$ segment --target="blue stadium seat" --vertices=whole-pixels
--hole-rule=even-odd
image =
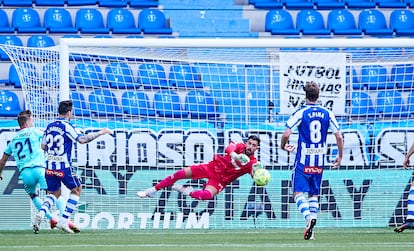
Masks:
[[[103,73],[101,66],[98,65],[92,62],[87,62],[83,63],[77,63],[74,69],[74,75],[75,83],[81,87],[85,88],[96,87],[109,87],[107,81],[105,81]]]
[[[265,22],[265,31],[269,32],[273,35],[299,35],[300,33],[301,32],[294,27],[293,19],[291,15],[288,11],[282,9],[278,10],[271,10],[266,13]]]
[[[345,7],[345,2],[341,0],[313,0],[313,1],[315,5],[318,10],[327,10],[340,9],[344,9]]]
[[[185,63],[181,63],[177,64],[174,64],[170,66],[169,73],[169,84],[170,86],[174,86],[180,88],[203,88],[203,84],[201,80],[201,76],[197,71],[195,67],[189,64]]]
[[[139,34],[141,33],[141,29],[137,28],[134,16],[132,12],[126,9],[116,8],[114,8],[109,11],[107,15],[107,26],[111,31],[114,34]]]
[[[188,117],[188,111],[184,110],[184,109],[181,103],[179,95],[175,91],[167,89],[163,89],[154,93],[154,108],[156,112],[156,113],[159,117],[172,118],[184,118]]]
[[[362,65],[361,68],[361,83],[366,84],[367,89],[369,90],[390,89],[394,88],[394,83],[388,80],[387,70],[385,66],[381,65]]]
[[[224,114],[227,123],[238,123],[245,124],[247,120],[246,99],[245,92],[235,91],[229,91],[218,90],[212,92],[213,99],[217,101],[218,108],[217,110],[220,114]]]
[[[80,92],[76,91],[71,91],[70,94],[70,98],[73,102],[73,115],[78,116],[90,116],[91,114],[86,101],[84,94]]]
[[[172,29],[169,27],[165,16],[164,13],[157,9],[143,9],[138,15],[138,26],[142,31],[145,34],[172,34]]]
[[[138,68],[138,75],[137,82],[141,84],[144,88],[145,89],[153,89],[168,88],[170,87],[166,76],[166,73],[162,65],[153,63],[143,63],[145,64],[141,64]]]
[[[67,0],[32,0],[34,1],[36,6],[64,6],[66,1]]]
[[[255,0],[257,1],[252,1],[248,4],[253,4],[255,8],[262,9],[282,9],[284,6],[284,2],[280,0]]]
[[[302,10],[305,9],[310,9],[314,8],[314,4],[312,1],[306,0],[282,0],[283,3],[286,8],[291,10],[296,9]]]
[[[351,108],[350,106],[351,112],[351,116],[355,116],[360,118],[363,117],[372,117],[376,115],[376,112],[374,108],[371,96],[367,93],[362,91],[353,91],[351,94]]]
[[[53,102],[52,100],[53,100],[50,93],[46,91],[39,89],[33,89],[28,91],[26,97],[25,101],[27,101],[26,105],[24,106],[29,107],[33,110],[42,111],[44,115],[45,114],[55,114],[57,109],[57,102]]]
[[[328,17],[327,23],[328,25],[328,29],[331,30],[334,35],[360,35],[362,34],[362,30],[358,28],[357,28],[354,16],[349,10],[343,9],[339,9],[341,10],[333,10],[329,12]]]
[[[129,0],[99,0],[98,3],[99,7],[119,8],[124,8],[128,6],[128,4]]]
[[[7,13],[2,9],[0,9],[0,33],[12,33],[16,30],[15,29],[14,27],[11,27]]]
[[[77,33],[78,29],[74,27],[71,15],[69,11],[63,8],[49,8],[45,11],[44,16],[44,25],[46,29],[47,29],[49,33]]]
[[[92,8],[82,8],[78,10],[77,11],[75,17],[75,26],[81,33],[90,34],[105,34],[109,33],[109,28],[105,27],[104,20],[102,14],[99,10]]]
[[[414,14],[411,10],[405,9],[403,10],[393,10],[390,15],[390,28],[394,31],[397,36],[413,36],[414,34]]]
[[[407,3],[403,0],[375,0],[376,4],[378,8],[405,8],[407,7]]]
[[[108,81],[108,85],[112,88],[127,89],[133,88],[131,89],[136,89],[140,87],[140,85],[135,82],[134,79],[133,72],[131,68],[127,63],[123,62],[112,62],[105,66],[105,70],[106,80]]]
[[[12,35],[1,35],[0,38],[0,44],[11,45],[19,46],[23,46],[23,42],[22,41],[18,36]],[[9,56],[2,50],[0,50],[0,60],[10,60]]]
[[[378,94],[376,98],[376,109],[379,114],[383,117],[406,117],[410,115],[410,114],[407,110],[407,108],[400,92],[396,90],[383,90],[378,92]]]
[[[374,1],[368,0],[344,0],[346,5],[348,9],[363,9],[367,8],[368,9],[375,8],[376,4]]]
[[[60,67],[59,62],[50,62],[52,63],[47,63],[42,66],[42,76],[45,82],[44,85],[46,87],[56,86],[57,88],[60,84]]]
[[[42,35],[34,35],[29,37],[27,41],[27,46],[30,47],[49,47],[54,46],[56,45],[52,37],[49,37],[51,36],[40,34]]]
[[[105,116],[110,117],[119,116],[123,113],[119,105],[116,95],[111,91],[107,89],[96,89],[89,93],[88,101],[90,106],[90,108],[91,114],[99,117],[101,116]]]
[[[129,6],[132,8],[145,8],[158,7],[158,0],[129,0]]]
[[[128,115],[135,116],[137,116],[152,117],[156,115],[154,108],[151,105],[151,103],[148,96],[145,92],[141,91],[127,91],[122,94],[122,102],[123,112]]]
[[[96,5],[98,1],[96,0],[67,0],[67,5],[70,6],[74,6],[91,5]]]
[[[208,93],[203,90],[192,90],[187,93],[185,101],[185,108],[189,113],[191,119],[210,119],[218,117],[219,114],[216,111],[216,105],[214,100],[212,96]]]
[[[365,35],[391,35],[393,34],[393,30],[388,28],[386,19],[384,15],[385,14],[380,11],[375,9],[365,9],[367,10],[363,10],[359,13],[358,20],[358,27],[362,30]]]
[[[9,68],[9,74],[8,72],[9,80],[9,84],[13,85],[16,88],[22,88],[21,81],[17,72],[16,68],[14,64],[11,64]]]
[[[330,35],[331,31],[326,28],[323,16],[322,15],[319,11],[315,10],[302,10],[297,14],[296,21],[296,28],[301,31],[302,35]]]
[[[27,82],[27,83],[32,85],[43,86],[43,83],[33,81],[39,79],[38,72],[35,65],[27,62],[18,62],[17,65],[17,69],[19,69],[22,73],[22,75],[23,81]],[[22,87],[21,82],[21,80],[14,64],[11,64],[9,70],[9,76],[10,84],[14,85],[15,88],[20,88]]]
[[[396,64],[391,67],[390,81],[395,84],[398,88],[411,90],[414,86],[413,84],[414,76],[414,68],[413,64]]]
[[[21,111],[20,102],[18,96],[15,92],[8,90],[0,90],[0,116],[5,117],[13,117],[17,116],[20,112]]]
[[[414,114],[414,90],[413,90],[411,91],[410,91],[407,98],[407,102],[408,106],[407,109],[408,111],[411,115],[412,117]]]
[[[27,7],[31,7],[33,4],[33,0],[2,0],[3,5],[8,7],[9,6]]]
[[[41,20],[39,14],[35,9],[29,8],[18,8],[13,11],[12,16],[12,24],[11,26],[19,33],[46,33],[46,29],[45,27],[41,25]]]

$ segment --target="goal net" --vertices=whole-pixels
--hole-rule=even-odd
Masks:
[[[412,171],[403,169],[401,163],[414,138],[412,115],[414,108],[413,81],[414,52],[411,39],[273,39],[255,40],[209,39],[89,39],[66,38],[60,40],[60,46],[47,48],[29,48],[0,45],[15,65],[22,84],[26,108],[32,109],[38,127],[43,127],[57,116],[57,105],[60,100],[70,99],[74,101],[73,122],[82,132],[95,131],[103,127],[110,127],[114,132],[86,145],[76,144],[73,160],[83,180],[83,193],[73,221],[82,229],[140,229],[209,228],[213,229],[250,228],[304,227],[304,221],[291,197],[290,179],[294,156],[280,149],[280,139],[288,116],[304,104],[303,84],[313,80],[321,86],[320,103],[334,112],[340,124],[344,139],[344,155],[341,167],[336,170],[327,165],[322,183],[318,227],[381,227],[398,225],[404,220],[407,197]],[[270,185],[258,188],[248,175],[239,178],[211,201],[197,201],[169,189],[159,192],[155,198],[141,199],[136,196],[137,191],[147,188],[176,171],[192,164],[210,161],[215,154],[223,154],[225,146],[231,141],[244,141],[251,134],[259,135],[261,142],[257,157],[272,174]],[[327,164],[335,159],[337,152],[335,136],[328,135]],[[206,181],[182,180],[178,182],[201,189]],[[291,140],[295,145],[297,137],[296,131]]]

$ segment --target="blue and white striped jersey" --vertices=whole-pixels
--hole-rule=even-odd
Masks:
[[[47,145],[46,156],[46,168],[50,170],[60,170],[71,166],[71,158],[73,143],[75,143],[80,135],[71,123],[65,119],[59,119],[49,124],[46,129],[43,136],[42,144]]]
[[[307,105],[293,113],[286,123],[286,127],[292,129],[292,130],[297,127],[299,135],[295,162],[306,167],[323,167],[326,153],[326,141],[329,128],[335,134],[339,129],[339,125],[333,113],[329,110],[317,104],[307,104]]]

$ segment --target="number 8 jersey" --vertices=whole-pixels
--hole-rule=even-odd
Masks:
[[[76,130],[73,125],[63,118],[61,120],[60,118],[55,121],[49,124],[44,132],[42,143],[47,146],[46,153],[46,168],[49,170],[61,170],[65,168],[69,168],[71,165],[71,156],[73,144],[77,141],[78,137],[81,136]]]

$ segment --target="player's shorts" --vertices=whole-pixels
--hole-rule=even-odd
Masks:
[[[74,188],[82,186],[81,185],[81,180],[79,176],[77,175],[75,167],[68,167],[70,168],[65,168],[61,170],[52,170],[46,169],[46,175],[45,175],[47,183],[48,189],[48,191],[53,192],[60,190],[62,182],[69,190],[73,190]]]
[[[293,192],[301,192],[305,193],[306,192],[310,195],[318,195],[320,194],[320,190],[322,178],[322,172],[311,172],[305,173],[305,167],[300,165],[299,165],[293,170],[292,177],[292,182]],[[322,171],[322,167],[318,167],[321,168]]]
[[[45,169],[46,168],[38,166],[40,167],[24,168],[20,173],[20,178],[23,182],[24,188],[27,194],[31,195],[37,193],[37,190],[40,186],[40,189],[46,190],[47,189],[47,185],[45,177]]]
[[[206,184],[204,185],[208,185],[212,186],[217,189],[218,193],[222,191],[223,190],[225,186],[220,180],[214,170],[214,167],[209,163],[200,163],[202,164],[198,164],[190,166],[190,167],[192,174],[192,179],[201,179],[205,178],[208,179]]]

